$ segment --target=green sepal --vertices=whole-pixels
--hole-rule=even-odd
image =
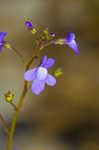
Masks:
[[[63,73],[61,68],[59,68],[55,70],[54,73],[54,77],[56,77],[56,78],[62,75]]]

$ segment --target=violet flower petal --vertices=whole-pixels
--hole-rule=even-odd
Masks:
[[[31,87],[32,93],[36,94],[37,95],[38,95],[44,90],[45,86],[45,80],[36,80],[38,79],[34,80],[32,86]]]
[[[44,56],[40,66],[46,65],[45,64],[47,61],[47,56]]]
[[[29,82],[35,79],[36,78],[36,74],[37,68],[33,68],[35,69],[28,70],[28,71],[24,73],[24,79],[28,81]]]
[[[71,32],[69,33],[68,34],[66,38],[67,42],[70,42],[75,39],[75,34]]]
[[[47,69],[53,66],[55,62],[55,60],[51,58],[49,58],[45,64],[44,67]]]
[[[7,32],[0,32],[0,42],[3,42],[5,37],[7,34]]]
[[[72,42],[66,42],[65,40],[65,44],[66,44],[75,51],[76,54],[80,54],[80,51],[78,50],[78,46],[75,40],[70,41]]]
[[[56,83],[56,79],[51,75],[49,73],[46,79],[46,83],[50,86],[54,86]]]

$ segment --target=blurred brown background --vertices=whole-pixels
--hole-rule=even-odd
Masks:
[[[46,55],[55,59],[56,61],[54,67],[49,71],[53,72],[55,68],[59,67],[63,68],[64,73],[61,77],[57,79],[57,83],[55,87],[47,87],[40,96],[33,95],[30,91],[26,97],[17,122],[16,130],[14,136],[14,145],[18,147],[21,150],[38,150],[39,147],[43,150],[99,150],[99,1],[97,0],[6,0],[4,1],[0,0],[0,31],[7,31],[8,33],[6,40],[13,42],[14,46],[22,53],[27,61],[28,61],[33,53],[33,39],[31,33],[27,29],[24,24],[27,19],[32,20],[32,23],[37,25],[37,27],[44,28],[48,26],[50,31],[56,33],[56,37],[66,37],[67,32],[71,30],[76,33],[76,39],[79,44],[80,54],[79,56],[76,56],[74,52],[69,47],[65,46],[56,46],[52,45],[47,48],[41,52],[41,56]],[[24,67],[21,63],[19,58],[10,51],[10,53],[7,49],[3,49],[3,51],[0,55],[0,112],[5,118],[10,127],[13,115],[13,108],[8,104],[4,100],[3,94],[9,89],[15,92],[16,98],[15,96],[16,103],[17,103],[23,87],[23,83]],[[0,150],[6,150],[7,136],[4,130],[1,121],[0,123]],[[35,67],[38,63],[36,60],[32,66]]]

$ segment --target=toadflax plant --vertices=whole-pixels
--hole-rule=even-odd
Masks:
[[[4,95],[5,97],[6,102],[10,104],[13,108],[14,109],[14,113],[10,129],[7,124],[7,123],[1,114],[0,115],[0,119],[2,122],[6,132],[8,136],[8,140],[7,149],[5,150],[17,150],[17,148],[13,146],[13,137],[16,125],[16,122],[25,97],[28,91],[31,90],[32,93],[38,95],[42,92],[44,91],[46,85],[51,86],[55,86],[56,84],[56,78],[62,75],[62,69],[57,67],[52,76],[47,69],[51,68],[54,64],[55,62],[54,58],[50,58],[47,56],[45,54],[40,62],[40,65],[34,68],[30,69],[31,66],[34,60],[37,59],[40,54],[41,51],[46,47],[52,44],[57,45],[66,45],[70,47],[77,55],[81,53],[80,52],[78,48],[78,44],[76,42],[75,38],[75,34],[71,32],[69,32],[67,36],[64,38],[55,39],[55,34],[53,33],[49,33],[48,27],[46,28],[41,32],[40,32],[34,27],[30,21],[26,21],[25,24],[27,28],[35,37],[35,43],[36,47],[35,51],[33,55],[27,63],[24,59],[24,56],[13,46],[11,42],[7,41],[5,41],[5,38],[7,34],[7,32],[0,32],[0,54],[2,51],[3,47],[7,48],[9,50],[13,51],[17,54],[24,65],[25,69],[24,76],[23,74],[24,82],[24,86],[19,100],[17,106],[15,105],[13,101],[14,95],[10,90]],[[28,82],[32,82],[31,86],[28,86]]]

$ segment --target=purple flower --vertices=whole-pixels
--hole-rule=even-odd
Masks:
[[[7,32],[0,32],[0,52],[2,52],[2,47],[3,47],[5,42],[4,39],[7,34]]]
[[[68,34],[64,41],[64,44],[66,44],[75,51],[76,54],[80,54],[80,51],[78,50],[78,46],[75,40],[75,34],[71,32],[71,33]]]
[[[78,46],[75,40],[75,34],[71,32],[66,36],[68,37],[60,39],[54,41],[55,46],[56,45],[59,44],[57,45],[62,45],[66,44],[67,45],[74,50],[76,54],[80,54],[80,51],[78,50]]]
[[[38,95],[43,91],[45,87],[45,83],[46,83],[50,86],[54,86],[56,84],[56,80],[53,76],[49,74],[47,69],[53,66],[55,61],[54,59],[50,58],[47,59],[47,55],[46,57],[45,55],[39,67],[29,70],[26,72],[25,71],[24,78],[24,79],[28,81],[29,82],[33,80],[34,80],[32,85],[31,88],[32,92],[36,94],[37,95]]]

